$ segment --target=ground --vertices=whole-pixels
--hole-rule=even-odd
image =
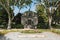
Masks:
[[[17,32],[11,32],[7,34],[3,37],[4,36],[0,36],[0,40],[60,40],[60,35],[50,32],[46,32],[33,34],[26,34],[22,33],[24,34]]]

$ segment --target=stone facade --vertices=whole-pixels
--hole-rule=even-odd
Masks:
[[[28,11],[24,13],[21,17],[21,24],[24,25],[24,28],[31,29],[37,28],[36,24],[37,25],[38,24],[38,20],[37,13],[30,11]]]

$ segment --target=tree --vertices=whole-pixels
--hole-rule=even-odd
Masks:
[[[6,9],[5,11],[2,7],[0,10],[0,22],[1,28],[6,28],[7,27],[8,19],[8,15],[6,11]]]
[[[45,13],[45,9],[44,5],[40,4],[38,4],[36,5],[36,9],[38,16],[38,24],[41,26],[38,28],[47,28],[47,25],[46,25],[48,21],[47,22],[48,17],[47,19],[47,14]]]
[[[15,16],[14,20],[16,24],[21,24],[21,18],[22,14],[20,13],[19,13]]]
[[[8,26],[7,29],[10,29],[11,27],[12,20],[14,17],[11,17],[13,15],[13,11],[11,12],[10,8],[11,9],[11,6],[13,6],[13,8],[14,8],[14,6],[20,6],[23,5],[25,3],[25,4],[31,4],[29,3],[30,0],[29,1],[28,0],[0,0],[0,4],[6,11],[8,13]],[[18,5],[20,3],[21,5]],[[26,2],[28,2],[26,3]],[[20,2],[21,2],[21,3]],[[14,9],[13,9],[14,10]],[[12,15],[11,15],[12,14]]]
[[[1,4],[3,8],[7,11],[9,20],[8,21],[8,28],[7,28],[8,30],[11,26],[11,14],[9,8],[10,8],[9,4],[9,0],[3,0],[5,1],[1,0],[0,1],[0,6]]]
[[[27,6],[29,6],[32,2],[32,0],[21,0],[19,1],[18,2],[17,7],[19,8],[19,12],[20,14],[20,10],[25,7],[27,8]]]
[[[59,0],[52,0],[50,1],[48,0],[43,1],[45,2],[46,9],[47,11],[48,17],[49,21],[48,19],[50,29],[52,29],[52,24],[51,26],[52,22],[53,16],[52,18],[53,15],[51,14],[54,14],[55,10],[54,6],[55,8],[56,6],[56,2]],[[52,6],[52,7],[51,8],[51,6]]]
[[[55,5],[58,0],[42,0],[44,1],[40,0],[36,0],[39,4],[43,4],[45,8],[48,15],[48,19],[50,30],[52,28],[51,24],[52,20],[52,14],[51,14],[49,9],[51,6],[55,7]],[[54,12],[54,10],[50,10],[52,11],[53,14]]]
[[[57,7],[57,11],[58,23],[60,23],[60,1],[58,1]]]

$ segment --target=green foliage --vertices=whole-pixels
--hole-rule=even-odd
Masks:
[[[37,26],[38,29],[48,29],[48,24],[46,23],[39,23]]]
[[[39,4],[36,6],[36,10],[38,14],[38,18],[39,24],[37,25],[41,25],[39,27],[43,26],[42,27],[43,29],[43,27],[46,23],[48,27],[48,22],[49,20],[48,19],[50,15],[49,12],[48,8],[52,6],[55,7],[58,0],[43,0],[44,4],[45,5]],[[60,11],[59,13],[60,9],[60,6],[58,6],[57,10],[52,10],[53,15],[52,13],[51,16],[52,14],[52,21],[53,19],[52,23],[54,21],[59,24],[60,20],[59,22],[60,18]],[[45,8],[47,13],[44,13],[44,10]],[[40,0],[35,0],[40,2],[42,1]],[[59,26],[58,25],[58,27],[59,27]]]
[[[52,27],[56,29],[60,29],[60,23],[59,25],[53,24],[52,23]]]
[[[47,14],[43,11],[46,11],[44,9],[46,8],[42,5],[43,4],[39,5],[36,6],[36,10],[38,14],[38,20],[40,18],[42,18],[44,21],[45,22],[49,21],[48,20]],[[41,20],[42,19],[40,19],[40,20]]]
[[[8,21],[8,16],[6,11],[4,11],[6,10],[2,8],[1,10],[0,8],[0,28],[6,28],[7,26],[7,21],[8,23],[7,19]]]
[[[32,0],[25,0],[25,2],[28,6],[29,5],[32,3]]]
[[[38,4],[36,7],[36,11],[44,12],[44,7],[41,3],[41,5]]]
[[[16,4],[16,5],[19,9],[20,10],[25,7],[31,4],[32,2],[32,0],[18,0]]]
[[[44,0],[45,6],[47,7],[56,6],[56,4],[58,0]]]
[[[25,27],[21,24],[12,24],[12,28],[23,29]]]
[[[45,9],[44,5],[40,4],[42,5],[38,4],[37,6],[36,4],[36,10],[38,14],[38,26],[37,24],[38,28],[47,28],[47,24],[48,20],[47,14],[43,11],[46,11],[43,9]]]

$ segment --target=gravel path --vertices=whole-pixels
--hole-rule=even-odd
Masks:
[[[46,32],[35,34],[22,34],[18,32],[13,32],[6,34],[5,37],[0,37],[0,40],[60,40],[60,35],[58,35],[54,33],[50,32]]]

